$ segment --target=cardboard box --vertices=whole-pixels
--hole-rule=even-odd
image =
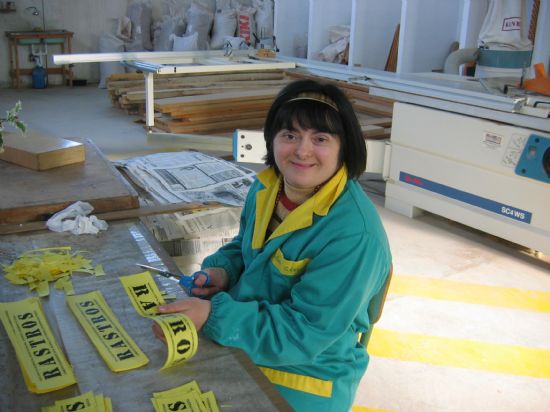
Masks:
[[[14,133],[6,132],[3,134],[4,144],[4,152],[0,154],[0,159],[12,163],[34,170],[45,170],[76,163],[84,162],[85,158],[84,144],[61,138],[30,132],[25,135]]]

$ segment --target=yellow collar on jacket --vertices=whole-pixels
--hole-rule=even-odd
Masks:
[[[330,208],[339,196],[343,190],[347,181],[347,170],[343,165],[328,182],[324,184],[319,191],[290,213],[271,235],[268,240],[285,234],[294,231],[310,226],[313,221],[313,213],[322,216],[327,215]],[[264,189],[259,190],[256,195],[256,220],[254,224],[254,230],[252,244],[252,249],[259,249],[264,245],[266,232],[272,215],[278,190],[280,186],[281,176],[277,176],[273,168],[269,168],[257,173],[257,179],[264,185]]]

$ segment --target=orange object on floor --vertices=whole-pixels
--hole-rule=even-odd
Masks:
[[[523,85],[525,89],[546,95],[550,97],[550,78],[547,74],[543,63],[538,63],[534,65],[535,75],[535,79],[529,79],[524,81]]]

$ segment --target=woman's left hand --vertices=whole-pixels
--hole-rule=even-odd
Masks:
[[[156,307],[158,315],[174,313],[181,313],[187,316],[194,324],[197,331],[201,330],[208,319],[211,309],[211,302],[207,300],[196,298],[189,298]],[[153,327],[153,331],[156,337],[163,341],[164,341],[164,334],[158,325],[154,322]]]

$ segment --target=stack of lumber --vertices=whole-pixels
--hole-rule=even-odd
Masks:
[[[155,111],[162,114],[155,117],[155,127],[164,131],[172,133],[179,133],[196,134],[218,132],[230,132],[237,128],[250,129],[262,128],[268,111],[274,98],[282,87],[265,88],[248,90],[244,87],[237,91],[233,90],[208,94],[159,99],[155,100]]]
[[[370,95],[367,86],[316,76],[301,70],[275,70],[262,72],[215,73],[209,74],[182,74],[154,76],[155,128],[169,133],[192,134],[228,133],[237,128],[250,129],[262,128],[269,108],[274,97],[288,82],[299,79],[312,79],[325,83],[333,83],[344,91],[350,100],[359,119],[365,138],[380,139],[390,137],[393,100]],[[112,102],[116,106],[127,110],[131,114],[145,114],[144,78],[142,73],[113,74],[107,81],[107,86]]]
[[[227,90],[258,89],[274,87],[283,87],[287,82],[282,70],[277,71],[212,74],[175,74],[154,76],[154,99],[159,99],[183,96],[189,96],[223,92]],[[145,102],[144,75],[137,73],[128,73],[126,74],[113,74],[107,80],[107,87],[113,106],[127,110],[129,114],[144,114]]]
[[[393,111],[393,100],[369,94],[368,86],[337,80],[328,79],[324,77],[314,75],[298,70],[290,70],[285,73],[291,80],[304,79],[312,79],[324,83],[330,83],[340,88],[350,100],[362,127],[364,138],[376,139],[389,138],[391,131],[391,122]]]

